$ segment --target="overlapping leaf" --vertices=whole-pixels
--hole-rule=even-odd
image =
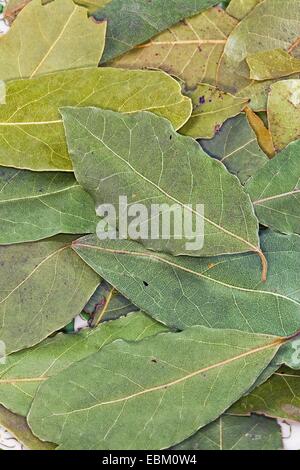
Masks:
[[[74,4],[72,0],[61,0],[42,5],[41,0],[32,0],[21,12],[8,33],[0,38],[1,53],[0,58],[0,80],[32,77],[54,71],[80,67],[97,66],[102,54],[104,47],[106,28],[106,23],[97,24],[87,17],[86,10]],[[49,21],[50,15],[56,21]]]
[[[74,237],[64,235],[40,242],[0,247],[0,338],[5,344],[7,354],[35,345],[55,331],[66,325],[76,314],[80,313],[99,283],[99,277],[84,263],[77,257],[71,249],[71,244]]]
[[[225,93],[210,85],[204,84],[200,84],[191,92],[187,95],[192,99],[193,107],[193,111],[190,119],[183,127],[180,131],[183,135],[187,135],[196,138],[210,139],[214,137],[215,133],[219,131],[224,122],[231,117],[240,114],[245,107],[248,101],[242,98],[235,97],[232,95]]]
[[[270,51],[264,51],[249,55],[246,59],[250,69],[250,78],[254,80],[269,80],[289,76],[295,73],[300,73],[300,60],[292,56],[286,51],[282,49],[275,49]]]
[[[203,256],[241,252],[254,251],[261,256],[257,234],[257,223],[247,197],[236,179],[228,173],[220,163],[208,157],[193,139],[176,134],[169,122],[149,113],[139,113],[129,116],[93,108],[66,108],[62,111],[70,155],[72,160],[77,180],[94,198],[97,208],[100,204],[112,203],[118,212],[120,195],[126,196],[129,204],[142,202],[148,210],[153,203],[168,203],[170,212],[174,203],[200,219],[204,219],[205,243],[203,247],[191,249],[186,248],[187,238],[177,239],[174,234],[174,227],[170,232],[170,240],[142,238],[142,243],[149,248],[179,254],[188,253],[192,256]],[[205,215],[201,214],[195,205],[205,204]],[[147,148],[143,145],[147,140]],[[238,206],[234,200],[239,200]]]
[[[270,130],[272,134],[274,145],[277,150],[281,150],[287,146],[290,142],[300,139],[300,80],[296,79],[278,82],[271,86],[271,90],[269,94],[268,103],[268,117]]]
[[[95,232],[98,219],[95,213],[93,200],[78,184],[72,175],[60,173],[34,173],[28,171],[2,167],[0,171],[0,219],[1,223],[0,244],[10,244],[38,240],[61,233],[82,234]]]
[[[199,431],[192,437],[180,444],[174,447],[174,450],[204,450],[217,451],[234,450],[238,451],[245,450],[282,450],[282,444],[281,431],[279,425],[273,420],[258,416],[244,417],[237,417],[224,415],[218,420]]]
[[[125,2],[122,0],[112,0],[108,5],[93,14],[98,21],[108,20],[108,27],[105,50],[101,62],[104,63],[120,55],[135,46],[142,43],[181,20],[196,14],[219,2],[216,0],[165,0],[163,9],[160,0],[129,0]]]
[[[6,363],[0,366],[0,403],[19,415],[26,416],[38,387],[50,377],[59,373],[71,365],[83,359],[100,350],[104,346],[120,338],[129,341],[140,340],[145,337],[166,331],[164,327],[147,316],[139,312],[112,322],[108,322],[97,328],[84,330],[75,335],[66,335],[61,333],[26,351],[21,351],[8,357]]]
[[[253,202],[255,210],[261,224],[268,226],[287,234],[294,233],[300,233],[300,160],[299,156],[300,148],[300,141],[291,144],[255,174],[247,183],[246,188]]]
[[[258,144],[256,136],[244,114],[228,120],[222,127],[212,140],[201,140],[200,143],[203,149],[211,156],[221,161],[231,173],[235,174],[243,184],[254,174],[267,163],[268,159]]]
[[[131,302],[119,293],[116,289],[106,282],[104,280],[99,286],[83,310],[92,317],[92,324],[94,325],[104,321],[113,320],[117,319],[131,312],[138,310]]]
[[[52,444],[41,441],[33,435],[29,427],[25,418],[17,415],[0,406],[0,425],[10,432],[18,441],[31,450],[54,450],[56,446]]]
[[[262,414],[267,416],[294,421],[300,421],[300,370],[296,371],[285,367],[276,372],[266,383],[257,388],[249,395],[243,398],[235,405],[230,409],[230,413],[241,415],[252,413]]]
[[[239,20],[241,20],[254,9],[257,5],[263,1],[264,0],[230,0],[229,6],[227,8],[227,12],[231,15]]]
[[[126,71],[107,68],[98,69],[79,69],[55,73],[33,79],[12,81],[7,84],[6,97],[6,105],[0,107],[0,165],[43,171],[50,170],[72,171],[72,166],[68,154],[62,122],[58,107],[65,106],[96,106],[129,113],[146,109],[169,119],[176,128],[181,127],[191,115],[191,104],[189,98],[183,96],[178,83],[170,77],[161,72],[149,71]]]
[[[101,241],[95,236],[88,236],[76,241],[72,248],[98,273],[131,301],[156,319],[174,328],[184,329],[192,325],[203,325],[212,328],[227,328],[286,336],[291,335],[298,331],[300,322],[299,265],[300,240],[298,236],[285,237],[279,234],[268,232],[262,236],[263,248],[266,254],[270,268],[267,283],[261,283],[259,262],[256,256],[252,254],[238,256],[204,259],[177,257],[147,251],[136,242],[123,240],[109,241]]]
[[[262,110],[266,109],[266,101],[268,88],[271,82],[252,86],[246,58],[251,54],[280,48],[292,52],[294,56],[299,56],[299,46],[298,39],[300,35],[300,27],[299,0],[265,0],[256,6],[240,23],[234,30],[229,37],[224,50],[224,54],[218,72],[218,86],[226,91],[242,94],[249,98],[253,98],[250,105],[257,110]]]
[[[45,382],[38,390],[28,417],[29,424],[34,433],[43,440],[49,440],[60,445],[60,449],[161,449],[174,445],[188,437],[223,413],[255,380],[272,359],[282,340],[275,337],[257,335],[225,330],[213,330],[202,327],[192,327],[181,333],[169,333],[146,339],[137,343],[115,342],[102,350]]]
[[[112,67],[139,68],[150,68],[161,69],[172,75],[177,76],[185,82],[187,87],[191,88],[195,86],[199,83],[207,83],[212,85],[216,85],[217,67],[222,55],[227,38],[238,22],[228,15],[220,8],[213,8],[184,21],[156,36],[150,41],[133,49],[124,55],[112,62]]]

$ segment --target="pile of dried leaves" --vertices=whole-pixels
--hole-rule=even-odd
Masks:
[[[215,0],[90,0],[18,1],[9,2],[5,17],[13,26],[0,40],[0,223],[0,337],[3,356],[0,367],[0,423],[32,449],[282,449],[282,437],[275,418],[300,421],[300,404],[300,220],[300,0],[233,0],[220,4]],[[185,208],[198,203],[204,205],[204,247],[191,253],[186,250],[186,239],[100,239],[95,233],[99,220],[94,207],[118,203],[120,194],[127,197],[128,204],[177,204]],[[72,335],[70,322],[84,310],[90,327]]]

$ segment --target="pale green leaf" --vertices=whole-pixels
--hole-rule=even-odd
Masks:
[[[106,23],[97,24],[87,17],[87,10],[74,4],[72,0],[62,0],[51,2],[46,5],[42,5],[41,0],[32,0],[20,13],[7,34],[0,38],[0,47],[1,51],[0,60],[0,80],[6,80],[31,77],[69,68],[97,66],[104,48],[106,28]]]
[[[218,3],[218,0],[164,0],[163,4],[158,0],[125,0],[113,0],[107,5],[93,14],[98,21],[108,21],[108,26],[106,42],[104,53],[101,62],[104,63],[114,58],[131,49],[135,46],[146,42],[147,40],[181,20],[196,14]]]
[[[182,95],[180,85],[173,79],[164,73],[157,71],[140,71],[118,70],[110,68],[96,68],[92,69],[81,69],[59,72],[28,80],[19,80],[8,82],[6,94],[6,105],[0,107],[0,165],[41,171],[50,170],[72,171],[72,165],[69,159],[61,117],[59,113],[59,106],[97,106],[127,113],[146,109],[170,120],[176,128],[181,127],[190,116],[192,109],[190,99]]]
[[[168,121],[146,112],[128,115],[92,108],[64,108],[62,112],[66,132],[69,151],[73,164],[77,181],[93,196],[96,205],[112,203],[118,212],[120,194],[128,197],[128,204],[143,202],[148,211],[153,203],[168,203],[170,212],[174,203],[200,219],[204,217],[205,242],[203,248],[188,249],[185,242],[190,241],[183,235],[180,240],[174,236],[174,228],[170,227],[170,240],[149,238],[140,240],[147,248],[179,254],[188,253],[192,256],[205,256],[221,254],[254,251],[261,256],[257,232],[257,223],[251,203],[236,178],[229,174],[220,163],[206,155],[193,139],[177,134]],[[197,204],[204,204],[205,208],[204,216],[198,211]]]
[[[219,131],[224,122],[228,119],[241,113],[249,101],[223,92],[217,88],[206,84],[199,84],[196,89],[186,94],[191,98],[193,105],[193,111],[190,119],[183,127],[180,131],[181,134],[197,138],[209,139],[214,137],[215,133]]]
[[[25,418],[21,416],[17,415],[13,413],[1,406],[0,407],[0,425],[11,433],[18,441],[31,450],[54,450],[56,446],[52,444],[41,441],[33,435],[29,427]]]
[[[81,6],[83,6],[89,9],[89,13],[90,12],[96,11],[95,10],[103,7],[109,3],[110,3],[111,0],[73,0],[74,2],[75,3]]]
[[[61,333],[50,339],[44,341],[38,345],[28,350],[18,352],[9,356],[4,365],[0,365],[0,403],[12,411],[26,417],[38,386],[49,378],[64,370],[71,365],[85,358],[98,351],[104,346],[118,339],[122,339],[130,341],[139,340],[158,333],[165,332],[166,328],[141,312],[138,312],[111,322],[107,322],[94,329],[86,329],[77,334],[69,335]]]
[[[230,0],[229,6],[228,6],[226,11],[232,16],[238,19],[239,20],[241,20],[251,12],[257,5],[263,1],[264,0]]]
[[[275,148],[278,150],[285,148],[290,142],[300,139],[300,79],[292,79],[279,82],[272,85],[268,100],[268,114],[269,126],[272,136]]]
[[[251,84],[249,68],[246,59],[249,55],[260,52],[267,51],[274,49],[282,49],[292,51],[294,56],[298,57],[300,52],[299,44],[297,41],[300,35],[300,4],[299,0],[264,0],[253,9],[240,23],[233,31],[230,35],[225,47],[223,57],[219,65],[217,85],[226,91],[244,96],[251,99],[251,106],[256,110],[261,110],[266,109],[266,98],[269,84],[254,84],[253,89]],[[253,94],[255,98],[253,101]]]
[[[257,388],[251,393],[242,399],[230,409],[230,413],[237,415],[244,415],[252,413],[262,414],[267,416],[294,421],[300,421],[300,371],[298,371],[284,367],[274,374],[268,381]]]
[[[132,302],[155,318],[171,327],[182,329],[192,325],[203,325],[212,328],[227,328],[259,333],[275,334],[282,336],[292,335],[299,329],[300,313],[299,269],[300,261],[300,237],[296,235],[288,237],[268,231],[262,235],[262,247],[266,255],[269,266],[268,280],[264,284],[261,280],[259,261],[254,254],[206,259],[199,259],[187,257],[174,257],[145,250],[138,242],[123,240],[111,240],[100,241],[95,235],[84,237],[73,243],[73,248],[85,262]]]
[[[287,51],[280,49],[276,49],[269,51],[264,51],[249,55],[246,59],[250,69],[250,78],[258,81],[275,79],[289,76],[300,72],[300,59],[291,56]]]
[[[154,37],[151,41],[136,47],[124,55],[114,60],[111,64],[114,67],[135,68],[153,68],[163,70],[183,80],[190,89],[201,82],[216,85],[217,66],[222,55],[227,38],[238,22],[232,18],[221,8],[217,7],[206,11],[189,19],[186,19],[173,27]]]
[[[237,417],[224,415],[216,421],[210,424],[182,443],[174,447],[173,450],[184,450],[189,451],[200,450],[219,451],[234,450],[238,451],[245,450],[282,450],[283,447],[280,426],[273,420],[258,416],[244,417]]]
[[[39,242],[7,246],[0,246],[0,338],[5,344],[7,354],[35,345],[55,331],[63,327],[80,312],[99,284],[99,277],[78,258],[71,249],[71,244],[75,237],[65,236],[56,236],[58,237]]]
[[[261,224],[282,232],[287,234],[294,233],[300,234],[300,160],[299,156],[300,148],[300,141],[291,144],[273,159],[271,160],[248,181],[245,189],[249,194],[253,202],[256,213]]]
[[[1,223],[0,244],[11,244],[37,240],[61,233],[78,234],[95,233],[98,218],[95,213],[93,199],[78,184],[72,174],[54,173],[37,173],[9,168],[0,167],[0,219]]]
[[[120,450],[131,449],[158,450],[177,444],[219,416],[247,390],[269,363],[278,349],[282,340],[275,337],[257,335],[227,330],[214,330],[203,327],[192,327],[181,333],[166,333],[136,343],[116,342],[45,382],[38,390],[28,417],[29,426],[39,438],[60,444],[60,449],[101,449]],[[248,373],[241,373],[245,368]]]
[[[200,143],[202,147],[208,154],[222,162],[230,172],[236,175],[243,185],[254,174],[268,162],[268,159],[258,144],[256,136],[249,123],[246,116],[243,114],[234,118],[228,120],[222,127],[212,140],[201,140]]]

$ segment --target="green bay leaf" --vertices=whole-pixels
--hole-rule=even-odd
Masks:
[[[251,98],[251,105],[254,110],[265,110],[269,87],[272,81],[260,84],[251,83],[249,68],[246,59],[249,55],[260,52],[269,51],[273,49],[282,49],[292,51],[294,56],[299,57],[299,45],[296,41],[300,35],[300,25],[299,0],[264,0],[255,7],[239,24],[230,35],[225,47],[223,57],[219,64],[217,85],[225,91]]]
[[[233,450],[237,451],[246,450],[282,450],[283,446],[281,432],[279,424],[274,420],[259,416],[243,417],[238,417],[224,415],[216,421],[210,424],[182,443],[174,447],[173,450],[184,450],[188,451],[199,450],[220,451]]]
[[[55,331],[59,330],[80,312],[99,284],[99,277],[76,256],[71,248],[73,237],[65,235],[34,243],[5,246],[0,246],[0,336],[0,340],[4,342],[7,354],[35,345]]]
[[[249,194],[253,202],[256,214],[261,224],[287,234],[295,233],[300,234],[300,160],[299,156],[300,148],[300,141],[291,144],[271,160],[248,181],[245,188]]]
[[[205,152],[222,162],[230,172],[238,177],[242,184],[245,184],[247,180],[268,162],[268,158],[262,150],[259,145],[255,134],[248,122],[246,115],[243,114],[234,118],[228,120],[222,127],[212,140],[201,140],[200,143]]]
[[[284,148],[290,143],[300,138],[300,79],[291,79],[278,82],[272,85],[270,91],[268,99],[268,116],[269,126],[272,136],[275,148],[278,150],[282,150]]]
[[[300,371],[283,367],[277,372],[266,382],[254,390],[248,395],[244,397],[231,408],[229,412],[235,415],[244,415],[252,413],[256,413],[275,418],[299,422],[300,420]]]
[[[241,20],[251,12],[257,5],[263,1],[264,0],[230,0],[229,6],[228,6],[226,11],[232,16],[238,19],[239,20]]]
[[[151,68],[160,69],[183,80],[188,88],[193,88],[200,83],[207,83],[216,86],[217,67],[222,55],[227,39],[229,35],[237,24],[237,21],[228,15],[224,10],[219,7],[215,7],[177,24],[151,39],[151,41],[134,48],[122,56],[111,62],[112,67],[137,68]]]
[[[49,443],[43,442],[33,435],[29,427],[25,418],[13,413],[6,409],[2,406],[0,406],[0,425],[11,433],[18,441],[31,450],[55,450],[56,445]]]
[[[165,30],[181,20],[196,14],[218,3],[218,0],[165,0],[163,4],[158,0],[149,1],[145,0],[112,0],[109,4],[92,14],[98,21],[108,21],[108,26],[105,49],[100,63],[104,63],[126,52],[135,46],[143,43],[160,32]]]
[[[82,67],[97,66],[104,48],[106,28],[106,23],[97,24],[87,17],[86,10],[74,4],[72,0],[62,0],[51,2],[46,5],[42,5],[41,0],[32,0],[19,14],[8,33],[0,38],[0,47],[1,51],[0,60],[0,80],[8,80],[22,78],[29,78],[55,71]]]
[[[130,113],[141,110],[151,111],[170,120],[176,128],[180,128],[190,116],[192,109],[190,99],[182,95],[180,85],[173,79],[161,71],[136,71],[106,68],[80,69],[54,73],[28,80],[19,80],[8,82],[6,89],[6,105],[0,106],[0,165],[40,171],[52,170],[72,171],[72,165],[69,159],[61,117],[58,109],[63,106],[96,106],[126,113]]]
[[[217,88],[206,84],[199,84],[196,89],[186,94],[191,98],[193,105],[193,111],[191,116],[187,123],[181,128],[180,133],[186,135],[199,139],[211,139],[220,129],[224,122],[228,119],[241,113],[249,101],[242,98],[234,97],[233,95],[223,92]]]
[[[246,59],[250,69],[250,78],[259,81],[275,79],[289,76],[296,73],[300,73],[300,59],[293,57],[286,51],[282,49],[275,49],[270,51],[264,51],[249,55]]]
[[[128,115],[92,108],[64,108],[62,111],[70,156],[72,160],[76,177],[80,184],[93,196],[96,206],[109,203],[113,205],[118,213],[120,195],[128,197],[128,204],[143,202],[148,211],[152,204],[168,203],[171,212],[173,204],[204,220],[205,239],[203,248],[191,250],[186,247],[187,237],[176,238],[172,226],[169,240],[149,238],[140,240],[147,248],[177,254],[188,254],[192,256],[205,256],[241,252],[254,251],[263,258],[259,246],[257,221],[248,197],[235,177],[229,174],[220,163],[206,155],[193,139],[177,134],[168,121],[147,112]],[[201,215],[196,205],[204,204],[205,214]],[[234,200],[239,200],[238,206]]]
[[[296,235],[287,236],[267,231],[262,236],[262,247],[266,255],[270,269],[267,282],[262,283],[259,262],[254,254],[208,258],[175,257],[145,250],[138,242],[123,240],[109,240],[101,241],[95,236],[91,235],[73,242],[73,248],[91,268],[97,272],[133,303],[156,319],[172,328],[184,329],[192,325],[202,325],[212,328],[227,328],[258,333],[263,333],[288,336],[299,330],[300,314],[300,293],[299,289],[300,269],[300,237]]]
[[[30,349],[15,353],[7,357],[6,363],[0,366],[0,403],[12,411],[26,417],[38,387],[49,378],[61,372],[71,365],[95,353],[107,344],[119,339],[131,341],[140,340],[147,336],[154,335],[166,331],[166,328],[141,312],[137,312],[117,320],[105,323],[94,329],[86,329],[74,335],[59,333],[53,338],[48,339]]]
[[[28,416],[28,422],[35,435],[44,440],[50,440],[60,445],[59,449],[108,449],[112,450],[139,449],[163,449],[181,442],[218,417],[248,389],[267,366],[280,346],[282,339],[274,337],[223,330],[214,330],[203,327],[192,327],[181,333],[168,333],[148,338],[136,343],[117,341],[95,354],[46,381],[38,390]],[[247,373],[241,373],[246,367]]]
[[[60,233],[83,234],[95,232],[98,218],[95,213],[93,200],[78,184],[72,174],[54,173],[40,173],[10,168],[0,167],[0,219],[1,223],[0,244],[9,244],[33,241],[49,237]]]

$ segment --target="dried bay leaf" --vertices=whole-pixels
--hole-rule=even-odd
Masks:
[[[224,415],[216,421],[210,424],[182,443],[172,448],[175,450],[208,450],[213,451],[234,450],[238,451],[245,450],[282,450],[283,447],[280,427],[274,420],[259,416],[241,417]]]
[[[281,338],[223,330],[213,330],[202,327],[192,327],[181,333],[168,333],[145,339],[137,343],[117,341],[95,354],[46,381],[38,390],[28,416],[28,422],[35,435],[44,440],[50,440],[60,445],[59,449],[162,449],[176,444],[189,437],[199,429],[218,417],[248,389],[267,366],[282,343]],[[248,373],[241,373],[246,367]]]
[[[7,354],[35,345],[55,331],[63,327],[80,312],[99,284],[99,277],[78,258],[71,249],[71,244],[74,237],[64,235],[34,243],[5,246],[0,246],[0,324],[0,340],[4,342]]]
[[[42,5],[41,0],[32,0],[19,14],[8,33],[0,38],[0,47],[1,51],[0,60],[0,80],[8,80],[22,78],[31,78],[35,76],[69,68],[97,66],[104,48],[106,28],[106,23],[97,24],[87,17],[86,10],[74,4],[72,0],[62,0],[51,2],[46,5]],[[49,21],[50,16],[56,20]]]
[[[0,219],[1,223],[0,244],[9,244],[33,241],[49,237],[60,233],[79,234],[94,233],[99,220],[95,213],[93,200],[78,184],[72,174],[54,173],[37,173],[9,168],[0,167]]]
[[[300,80],[296,79],[280,81],[272,85],[268,100],[268,114],[269,126],[276,150],[280,150],[286,147],[291,142],[300,139]]]
[[[239,20],[241,20],[251,12],[257,5],[263,1],[264,0],[231,0],[228,7],[226,11],[232,16],[238,19]]]
[[[245,184],[247,180],[268,162],[267,157],[258,144],[256,136],[249,123],[245,114],[244,114],[228,120],[222,127],[212,140],[201,140],[200,143],[205,152],[222,162],[230,172],[238,177],[242,184]]]
[[[244,415],[252,413],[260,414],[276,418],[285,419],[293,421],[300,421],[300,371],[283,367],[271,377],[268,381],[261,385],[248,395],[244,397],[231,408],[229,412],[235,415]]]
[[[253,112],[251,108],[247,107],[246,106],[245,110],[248,120],[257,137],[258,142],[260,146],[264,152],[269,158],[273,158],[276,152],[274,146],[271,133],[269,129],[265,125],[263,121],[258,115]]]
[[[224,53],[219,65],[217,85],[222,89],[229,92],[251,98],[251,107],[255,110],[262,110],[266,109],[266,100],[268,88],[272,82],[257,85],[256,82],[252,87],[249,69],[246,59],[250,54],[266,51],[279,48],[292,51],[294,56],[298,57],[300,53],[300,49],[297,44],[297,40],[300,35],[300,29],[299,0],[264,0],[253,9],[240,23],[231,33],[225,46]],[[253,94],[256,96],[254,101],[258,101],[258,95],[260,95],[259,103],[253,103]]]
[[[20,442],[26,447],[32,450],[54,450],[56,446],[53,444],[40,441],[40,440],[33,435],[29,427],[25,418],[13,413],[1,406],[0,407],[0,425],[6,429]]]
[[[199,139],[209,139],[214,137],[215,133],[219,131],[224,122],[228,119],[241,113],[248,101],[243,98],[233,97],[235,96],[223,92],[215,87],[205,84],[198,84],[195,90],[194,90],[186,94],[191,98],[193,105],[193,111],[191,116],[185,125],[181,128],[180,133],[186,135]]]
[[[261,224],[287,234],[295,233],[300,234],[300,161],[299,155],[300,149],[300,141],[291,144],[271,160],[248,181],[245,187],[253,202],[255,210]]]
[[[216,85],[217,66],[222,55],[227,38],[238,22],[228,15],[221,8],[217,7],[206,11],[189,19],[185,20],[156,36],[149,42],[136,47],[124,55],[114,60],[111,64],[114,67],[135,68],[153,68],[163,70],[183,80],[188,88],[193,88],[199,83],[207,83],[212,85]]]
[[[263,333],[288,336],[298,331],[300,322],[299,260],[300,252],[300,237],[296,235],[288,237],[268,231],[262,235],[262,246],[270,266],[270,272],[266,283],[262,282],[257,256],[250,254],[239,256],[228,256],[210,259],[185,257],[174,257],[145,250],[138,242],[123,240],[109,240],[101,241],[94,235],[81,238],[73,243],[73,249],[93,269],[136,305],[156,319],[172,328],[184,329],[192,325],[203,325],[212,328],[227,328],[258,333]]]
[[[92,317],[92,325],[98,324],[105,321],[114,320],[137,310],[139,310],[131,302],[119,293],[116,289],[103,280],[83,310]]]
[[[110,68],[95,68],[93,69],[80,69],[54,73],[33,79],[12,81],[7,83],[6,97],[6,105],[0,106],[0,165],[39,171],[53,170],[72,171],[72,166],[68,153],[59,107],[64,106],[96,106],[129,113],[146,109],[169,119],[177,129],[181,127],[190,116],[192,109],[190,99],[182,95],[180,85],[173,79],[161,71],[144,71],[118,70]]]
[[[218,3],[218,0],[165,0],[163,6],[160,0],[126,0],[112,0],[109,4],[92,14],[97,21],[108,21],[108,26],[105,49],[100,63],[105,63],[126,52],[135,46],[143,43],[152,37],[172,26],[181,20],[196,14]]]
[[[96,207],[104,203],[113,203],[117,213],[119,205],[119,195],[127,196],[129,204],[142,202],[148,210],[152,203],[168,203],[170,208],[174,203],[204,219],[205,242],[202,249],[192,251],[186,248],[187,240],[184,236],[180,239],[174,237],[174,228],[171,227],[170,240],[156,239],[141,239],[145,247],[160,251],[170,252],[177,255],[188,253],[192,256],[205,256],[221,254],[254,251],[263,259],[265,277],[266,264],[259,246],[257,231],[258,226],[248,199],[236,178],[229,174],[220,163],[206,155],[193,139],[177,134],[168,121],[146,112],[128,115],[92,108],[64,108],[62,111],[70,156],[72,160],[76,177],[79,182],[94,198]],[[205,216],[197,212],[196,204],[205,204]],[[234,199],[240,201],[238,206]],[[141,148],[144,154],[141,159]],[[134,193],[131,187],[134,183]]]
[[[96,11],[95,10],[103,7],[109,3],[110,3],[111,0],[73,0],[74,2],[75,3],[81,6],[83,6],[89,9],[89,13],[90,12]]]
[[[50,377],[59,373],[71,365],[95,353],[107,344],[119,339],[130,341],[140,340],[147,336],[154,335],[166,331],[165,327],[141,312],[137,312],[117,320],[105,323],[95,329],[86,329],[74,335],[58,334],[53,338],[48,339],[30,349],[9,355],[5,364],[0,366],[0,403],[12,411],[26,417],[38,386]]]
[[[286,51],[282,49],[275,49],[270,51],[264,51],[249,55],[246,59],[250,69],[250,78],[258,81],[275,79],[289,76],[296,73],[300,73],[300,59],[293,57]]]

